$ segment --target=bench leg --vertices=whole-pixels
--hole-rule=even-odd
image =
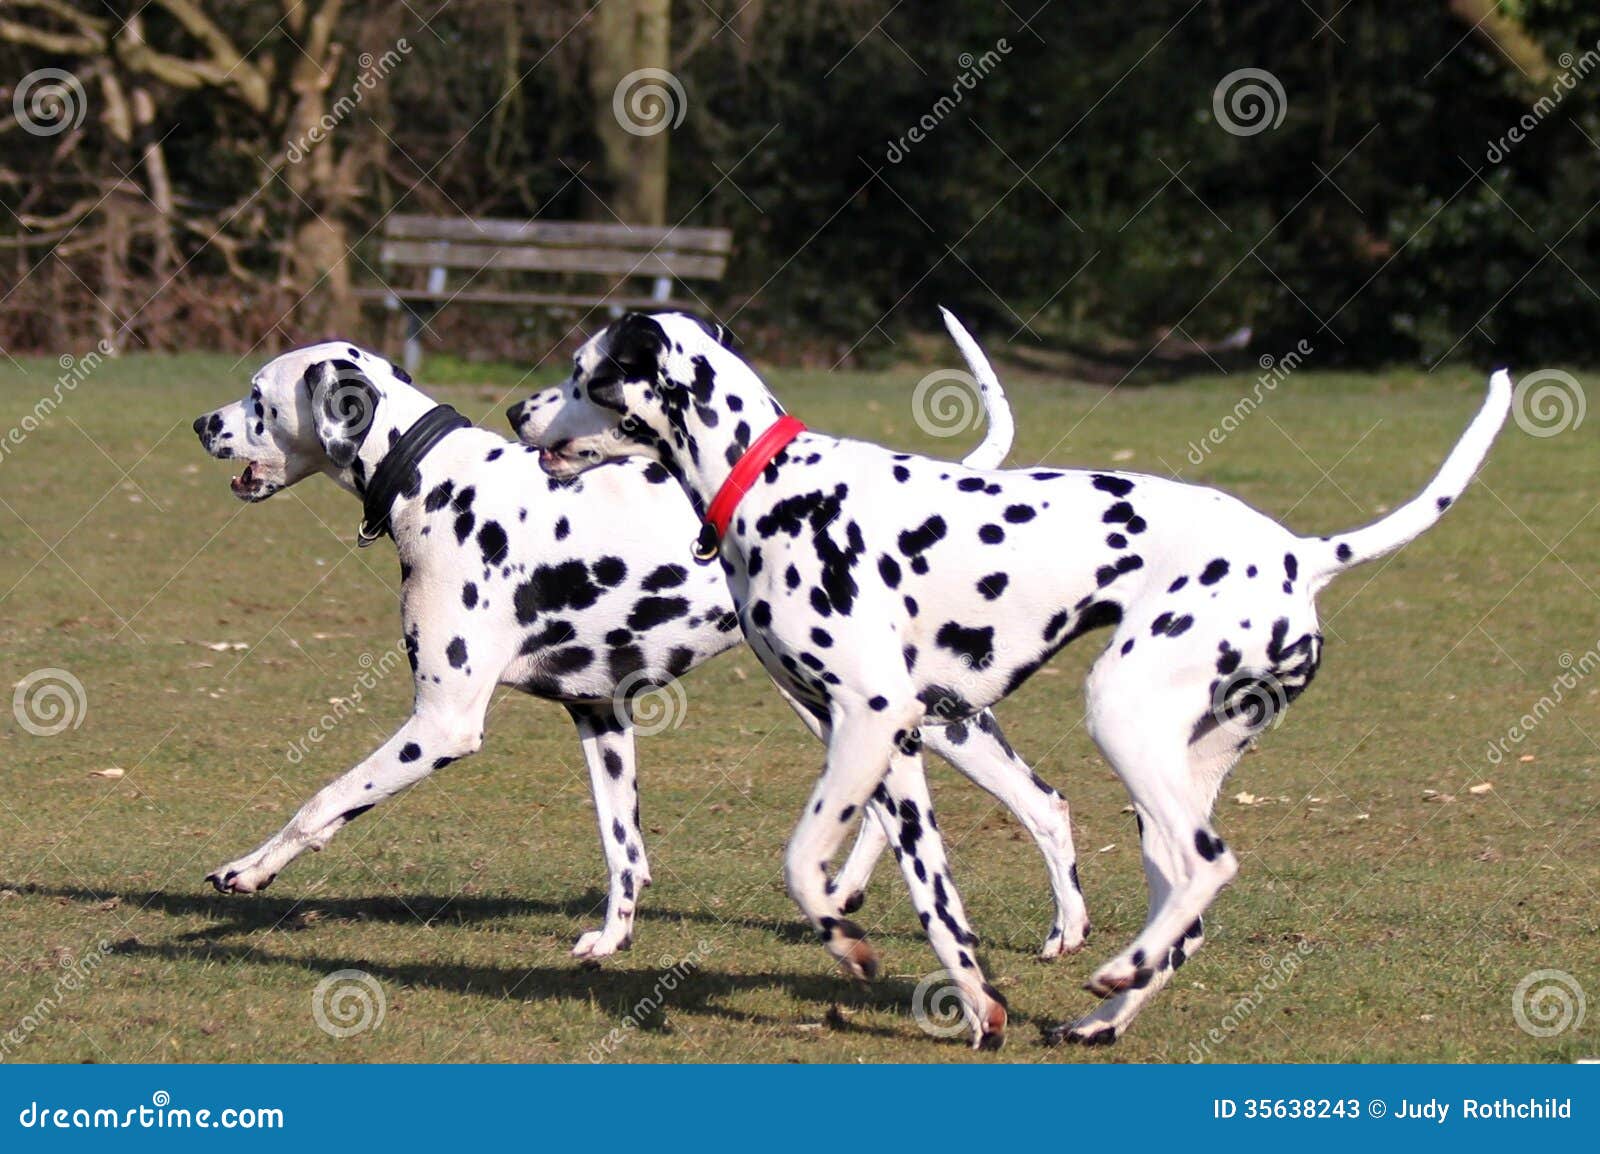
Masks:
[[[408,309],[406,313],[406,327],[403,351],[403,366],[407,373],[415,377],[420,367],[422,319],[415,311]]]

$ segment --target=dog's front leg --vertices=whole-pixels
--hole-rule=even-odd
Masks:
[[[867,817],[861,823],[857,839],[844,865],[830,883],[830,892],[837,900],[838,914],[849,915],[860,909],[865,900],[865,889],[879,859],[889,843],[886,816],[874,800],[867,805]],[[780,694],[817,738],[826,746],[831,738],[831,727],[826,711],[819,706],[812,706],[792,694],[781,684],[773,682]]]
[[[481,744],[484,717],[493,681],[480,692],[454,709],[437,702],[421,708],[376,752],[313,796],[279,832],[253,852],[214,871],[206,877],[221,893],[251,893],[266,888],[283,868],[307,849],[321,850],[341,827],[387,798],[392,797],[452,761],[476,752]]]
[[[590,776],[593,798],[609,875],[607,911],[603,928],[582,933],[572,951],[574,956],[590,964],[631,946],[638,893],[652,882],[639,825],[640,816],[633,728],[618,708],[610,705],[567,707],[577,727]]]
[[[786,883],[792,897],[816,927],[828,949],[852,975],[870,980],[878,970],[878,960],[859,925],[834,913],[836,900],[828,875],[829,863],[847,828],[869,801],[880,810],[921,922],[951,981],[960,989],[975,1045],[997,1048],[1003,1038],[1006,1020],[1004,1000],[986,981],[971,951],[978,940],[967,926],[960,897],[950,875],[921,764],[919,735],[915,727],[922,707],[907,688],[900,702],[875,696],[875,704],[835,702],[826,765],[788,847],[785,864]]]

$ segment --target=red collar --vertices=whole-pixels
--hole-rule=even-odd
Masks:
[[[785,414],[760,435],[738,460],[714,497],[707,511],[700,536],[695,545],[695,556],[704,563],[716,556],[738,505],[762,471],[776,455],[807,429],[799,419]]]

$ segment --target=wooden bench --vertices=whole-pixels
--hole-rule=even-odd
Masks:
[[[420,337],[425,315],[448,303],[608,309],[614,316],[628,309],[695,309],[700,302],[674,296],[674,281],[723,279],[732,243],[731,230],[714,228],[629,226],[622,224],[428,216],[396,214],[386,219],[379,259],[386,278],[404,268],[426,269],[420,283],[407,288],[397,283],[355,290],[358,298],[382,300],[388,309],[407,313],[404,367],[414,372],[420,360]],[[543,292],[505,282],[527,279],[523,274],[545,274],[562,278]],[[453,290],[449,283],[452,273],[466,281]]]

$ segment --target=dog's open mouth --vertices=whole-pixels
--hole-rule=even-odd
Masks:
[[[562,446],[540,448],[539,463],[548,475],[557,479],[569,479],[601,463],[604,459],[599,452],[592,450],[582,450],[573,452]]]
[[[267,482],[258,475],[256,463],[248,460],[242,472],[231,479],[230,487],[235,496],[243,500],[258,500],[269,494],[270,490]]]

